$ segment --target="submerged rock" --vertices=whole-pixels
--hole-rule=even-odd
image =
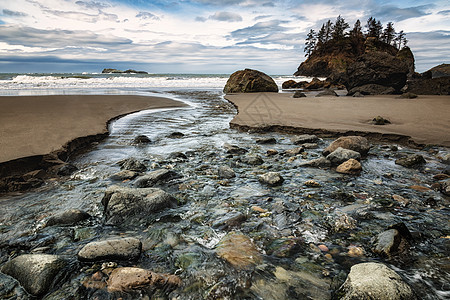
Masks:
[[[61,279],[62,275],[60,272],[69,264],[66,260],[57,255],[41,254],[26,254],[17,257],[8,262],[2,267],[1,271],[6,274],[18,280],[25,289],[26,291],[35,296],[39,296],[44,294],[49,291],[49,289]]]
[[[219,178],[224,179],[230,179],[235,177],[236,175],[234,171],[231,167],[224,165],[223,166],[219,166],[218,170],[218,174]]]
[[[251,165],[260,165],[264,163],[264,161],[261,156],[257,155],[249,155],[242,157],[240,160],[244,163]]]
[[[291,137],[291,142],[296,145],[299,145],[307,143],[314,143],[318,141],[318,137],[315,135],[303,134],[305,135],[299,135],[292,138]]]
[[[248,151],[247,150],[239,147],[235,145],[227,144],[229,143],[224,143],[223,147],[224,147],[227,152],[227,153],[232,154],[244,154]]]
[[[352,150],[358,152],[363,156],[367,155],[369,151],[371,146],[369,142],[365,137],[357,136],[342,136],[344,137],[340,137],[334,141],[323,151],[323,155],[326,156],[337,149],[339,147],[346,149]]]
[[[277,142],[275,138],[273,137],[268,137],[266,138],[260,138],[256,140],[256,143],[259,144],[276,144]]]
[[[87,219],[91,217],[89,214],[85,212],[78,209],[71,209],[64,212],[51,217],[47,220],[46,225],[46,226],[61,225],[74,225],[79,222]]]
[[[139,161],[135,158],[128,158],[118,162],[118,164],[121,168],[122,170],[126,170],[138,172],[144,172],[148,169],[147,168],[143,163]]]
[[[405,157],[397,159],[395,162],[395,164],[397,164],[407,168],[411,168],[415,167],[420,166],[426,163],[426,162],[422,155],[416,154],[412,154],[414,155],[409,155]]]
[[[181,285],[181,280],[177,275],[161,274],[144,269],[133,267],[120,267],[122,268],[117,268],[112,271],[107,282],[107,288],[109,293],[122,292],[133,292],[141,290],[164,289],[167,294],[174,289]]]
[[[270,186],[276,186],[281,185],[284,181],[283,177],[277,172],[269,172],[259,176],[258,179],[261,183],[266,184]]]
[[[362,169],[361,163],[355,159],[352,158],[348,160],[339,165],[336,169],[337,172],[340,173],[344,174],[357,175],[361,173]]]
[[[119,181],[130,180],[138,176],[138,172],[127,170],[123,170],[121,171],[116,173],[111,176],[110,179],[115,181]]]
[[[78,258],[83,261],[112,260],[116,259],[121,260],[134,260],[138,259],[141,253],[142,247],[142,243],[138,239],[130,237],[131,238],[108,239],[110,240],[97,241],[86,244],[78,253]]]
[[[147,136],[143,135],[136,136],[133,140],[132,144],[139,145],[143,145],[150,144],[152,141]]]
[[[165,191],[157,188],[144,188],[136,189],[117,186],[112,186],[107,189],[103,198],[102,203],[105,209],[104,214],[106,221],[111,224],[119,224],[123,222],[143,217],[149,214],[168,208],[175,207],[177,204],[177,200]]]
[[[232,232],[223,237],[216,248],[216,252],[218,256],[225,260],[233,266],[238,269],[247,269],[261,263],[262,259],[261,255],[257,249],[250,238],[242,234]]]
[[[362,158],[361,157],[360,153],[355,151],[338,147],[338,148],[328,155],[327,154],[326,159],[330,161],[333,165],[338,165],[349,160],[350,159],[360,160]]]
[[[180,176],[175,172],[170,170],[164,169],[159,169],[161,170],[157,170],[150,172],[143,176],[138,178],[135,183],[135,187],[142,188],[146,188],[151,187],[157,184],[167,181],[171,179]]]
[[[308,167],[323,168],[327,168],[331,166],[331,161],[324,157],[320,157],[320,158],[315,159],[304,162],[297,164],[300,167]]]
[[[397,273],[383,264],[370,262],[368,263],[361,263],[353,266],[344,283],[338,290],[338,299],[346,300],[359,299],[395,300],[410,300],[417,299],[409,285],[405,283]]]
[[[224,88],[223,92],[227,94],[232,93],[242,93],[265,92],[278,92],[278,87],[274,80],[271,77],[264,73],[256,70],[248,69],[237,71],[230,76]]]

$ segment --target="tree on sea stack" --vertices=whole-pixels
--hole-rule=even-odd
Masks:
[[[278,92],[278,87],[274,80],[271,77],[264,73],[256,70],[248,69],[240,70],[233,73],[228,80],[225,86],[223,91],[227,94],[232,93],[243,93],[266,92]]]

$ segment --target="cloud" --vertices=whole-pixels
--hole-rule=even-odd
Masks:
[[[143,11],[139,12],[136,16],[137,18],[144,19],[148,19],[159,20],[161,19],[157,16],[149,12],[141,12]]]
[[[28,14],[20,12],[14,11],[7,9],[3,9],[3,14],[9,16],[17,17],[21,17],[28,16]]]
[[[438,14],[445,15],[450,15],[450,10],[442,10],[444,11],[439,11]]]
[[[95,23],[101,20],[107,21],[118,22],[118,17],[116,14],[112,14],[106,13],[100,10],[99,10],[97,14],[91,14],[74,11],[69,11],[53,10],[47,9],[43,12],[63,18],[68,19],[90,23]]]
[[[215,14],[208,17],[208,19],[217,20],[215,21],[234,22],[238,22],[242,21],[242,17],[239,14],[230,12],[216,12]]]
[[[75,4],[82,6],[89,9],[102,9],[110,7],[110,5],[105,3],[92,1],[76,1]]]
[[[195,21],[199,22],[203,22],[207,21],[207,19],[203,17],[199,16],[198,15],[195,19]]]
[[[413,7],[405,8],[401,8],[391,5],[387,5],[383,6],[377,8],[372,11],[372,15],[376,17],[376,18],[380,18],[387,21],[400,21],[412,18],[422,17],[423,16],[431,14],[424,10],[434,7],[431,5],[425,5]]]
[[[286,21],[274,20],[270,20],[272,21],[259,22],[251,26],[233,31],[229,36],[230,37],[236,39],[249,39],[257,37],[266,36],[276,32],[281,32],[286,31],[285,27],[279,26]]]

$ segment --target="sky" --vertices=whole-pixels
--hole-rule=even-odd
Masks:
[[[450,0],[420,1],[346,0],[341,1],[329,0],[304,1],[300,0],[186,0],[176,1],[166,0],[0,0],[0,73],[53,72],[100,72],[104,68],[130,69],[143,70],[152,73],[191,73],[228,74],[240,69],[249,68],[257,69],[272,75],[286,75],[293,74],[301,62],[305,60],[303,49],[307,32],[311,29],[317,30],[330,18],[333,22],[339,14],[352,26],[358,18],[364,24],[371,15],[383,23],[393,22],[397,32],[403,29],[416,59],[416,71],[423,72],[441,63],[450,63]]]

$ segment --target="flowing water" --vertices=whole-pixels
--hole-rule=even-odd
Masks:
[[[374,144],[367,158],[362,160],[364,171],[360,176],[341,175],[329,169],[299,167],[299,162],[321,157],[321,151],[332,140],[320,140],[317,149],[309,149],[293,158],[281,154],[284,150],[295,148],[288,133],[247,133],[229,129],[229,123],[237,110],[224,99],[221,89],[227,78],[220,76],[208,79],[215,84],[180,85],[184,77],[165,76],[166,81],[178,80],[178,84],[162,86],[124,78],[116,79],[133,84],[100,85],[101,92],[165,96],[188,103],[189,107],[144,111],[126,116],[111,124],[110,136],[71,161],[78,169],[69,179],[50,181],[40,188],[27,193],[0,196],[0,264],[22,253],[46,253],[63,255],[73,260],[72,272],[45,299],[110,299],[106,292],[84,287],[82,282],[102,267],[100,263],[89,264],[79,263],[76,258],[78,251],[88,242],[114,237],[137,237],[143,242],[143,253],[138,262],[118,262],[123,266],[136,266],[162,273],[177,274],[182,280],[182,286],[168,294],[161,291],[153,295],[151,299],[329,299],[345,279],[352,264],[368,261],[383,262],[400,274],[421,299],[448,299],[450,295],[449,270],[449,198],[429,187],[434,183],[433,175],[444,172],[446,167],[440,159],[449,149],[434,147],[418,150]],[[121,169],[116,162],[131,157],[141,160],[149,170],[167,168],[181,175],[160,186],[178,199],[178,207],[143,217],[137,222],[125,222],[118,226],[105,225],[101,200],[107,187],[112,185],[133,186],[133,181],[116,182],[109,178]],[[231,232],[239,232],[251,239],[262,257],[249,268],[239,268],[218,257],[217,247],[221,239]],[[384,259],[372,252],[374,237],[396,223],[404,223],[414,236],[411,247],[400,255]],[[91,93],[96,90],[78,78],[73,79],[77,86],[50,86],[53,78],[41,79],[40,85],[30,85],[19,94]],[[94,217],[75,226],[43,226],[47,217],[77,207]],[[401,153],[420,153],[428,161],[422,169],[408,169],[395,164],[395,160]],[[223,147],[224,143],[236,145],[262,157],[263,164],[253,166],[242,161],[243,155],[230,155]],[[286,181],[279,187],[268,187],[259,183],[258,175],[270,171],[280,172]],[[217,168],[222,165],[232,166],[237,176],[231,179],[218,179]],[[21,87],[10,83],[18,77],[10,76],[2,84],[10,87],[2,93],[17,94]],[[133,145],[132,140],[139,135],[147,135],[153,142],[147,145]],[[259,145],[255,139],[274,136],[278,144]],[[405,206],[391,199],[397,194],[410,202]],[[176,152],[185,154],[185,158],[173,158],[170,154]],[[267,156],[268,149],[276,149],[280,154]],[[415,185],[429,188],[420,190],[409,188]],[[140,295],[134,294],[123,297],[132,299]],[[317,184],[304,185],[311,179]],[[73,80],[63,78],[66,85]],[[208,80],[198,76],[197,81]],[[173,138],[173,132],[182,133]]]

